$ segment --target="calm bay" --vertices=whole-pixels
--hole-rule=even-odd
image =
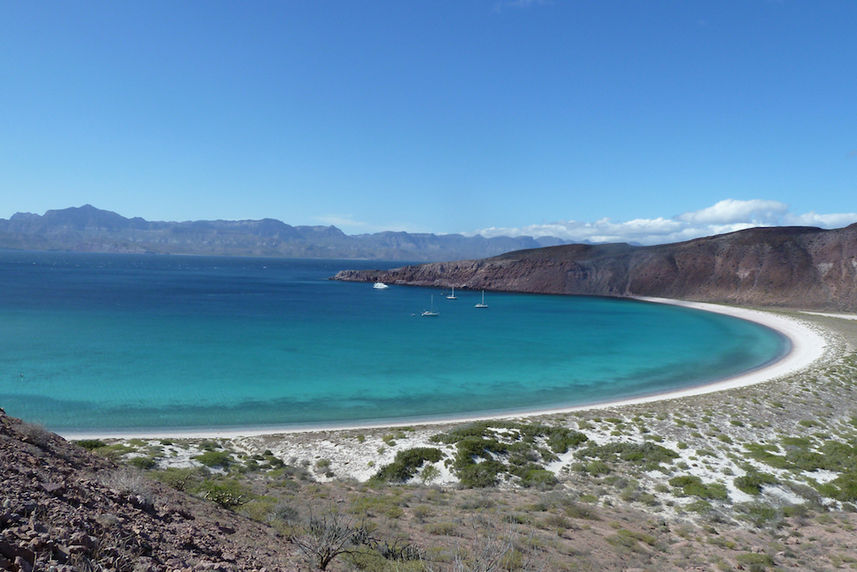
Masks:
[[[11,414],[58,431],[142,431],[160,429],[327,426],[445,418],[580,405],[658,393],[711,382],[764,365],[786,353],[789,341],[765,326],[691,309],[618,299],[486,292],[487,309],[475,309],[481,293],[458,287],[456,300],[447,300],[443,290],[394,286],[380,291],[368,284],[331,281],[327,278],[342,268],[382,268],[402,265],[394,262],[49,253],[0,251],[0,406]],[[439,316],[426,319],[419,314],[433,304]]]

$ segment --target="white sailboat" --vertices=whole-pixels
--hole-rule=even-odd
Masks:
[[[454,285],[453,287],[452,285],[452,291],[450,295],[446,296],[446,299],[451,300],[456,300],[457,298],[455,295]]]
[[[484,290],[482,290],[482,299],[480,303],[475,304],[474,308],[487,308],[488,306],[485,302],[484,294]]]
[[[433,299],[433,294],[431,297],[431,301],[430,310],[424,310],[421,314],[422,317],[436,317],[440,314],[434,310]]]

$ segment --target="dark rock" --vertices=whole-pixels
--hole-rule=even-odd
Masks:
[[[23,440],[19,432],[23,424],[0,412],[0,475],[4,476],[0,514],[0,569],[21,570],[76,570],[76,560],[89,561],[93,569],[114,570],[186,570],[202,560],[222,569],[255,571],[265,567],[272,570],[292,570],[297,568],[289,544],[279,543],[259,550],[259,546],[275,536],[271,529],[216,506],[154,482],[146,483],[157,506],[167,507],[180,523],[170,524],[154,511],[141,510],[140,506],[155,506],[130,495],[111,491],[91,475],[116,473],[119,469],[111,461],[88,453],[46,431],[45,442],[51,442],[50,450],[42,451],[37,469],[30,466],[36,448]]]
[[[35,560],[35,554],[29,549],[14,545],[6,541],[0,540],[0,555],[1,555],[9,559],[21,559],[31,564],[32,565]]]
[[[53,494],[58,496],[61,495],[65,488],[64,484],[59,482],[49,482],[42,484],[43,489],[50,494]]]
[[[32,561],[28,561],[23,558],[19,556],[15,558],[15,566],[19,572],[33,572],[33,566]]]

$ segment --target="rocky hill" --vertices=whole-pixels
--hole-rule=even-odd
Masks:
[[[269,528],[202,500],[196,499],[122,468],[34,425],[9,417],[0,408],[0,474],[3,478],[0,499],[0,570],[27,572],[35,570],[278,570],[295,569],[290,545]]]
[[[857,223],[845,228],[830,230],[808,227],[784,227],[756,228],[678,243],[644,247],[625,244],[589,245],[565,245],[512,252],[491,258],[410,266],[384,271],[342,271],[333,278],[340,280],[359,281],[382,281],[386,283],[539,293],[614,296],[653,296],[712,302],[857,311]]]
[[[292,226],[275,219],[224,221],[152,222],[138,217],[126,218],[116,213],[85,205],[81,207],[47,211],[44,215],[17,213],[9,219],[0,219],[0,248],[89,252],[259,256],[305,258],[363,258],[367,259],[428,261],[490,256],[512,250],[562,244],[562,240],[555,238],[463,236],[459,234],[439,235],[424,233],[386,232],[348,236],[335,226]]]

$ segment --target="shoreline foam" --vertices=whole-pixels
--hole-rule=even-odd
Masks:
[[[301,427],[287,426],[280,427],[212,428],[141,431],[115,431],[59,432],[66,439],[101,438],[131,438],[138,437],[161,438],[230,438],[285,434],[389,428],[417,425],[446,425],[491,419],[516,419],[597,409],[604,409],[700,395],[748,386],[798,373],[808,368],[824,356],[829,346],[827,337],[808,324],[797,319],[767,311],[715,304],[648,297],[635,297],[639,301],[674,305],[722,314],[754,322],[769,327],[787,338],[791,346],[790,350],[779,359],[769,364],[732,377],[683,389],[612,401],[567,407],[432,419],[414,419],[398,421],[319,425]]]

